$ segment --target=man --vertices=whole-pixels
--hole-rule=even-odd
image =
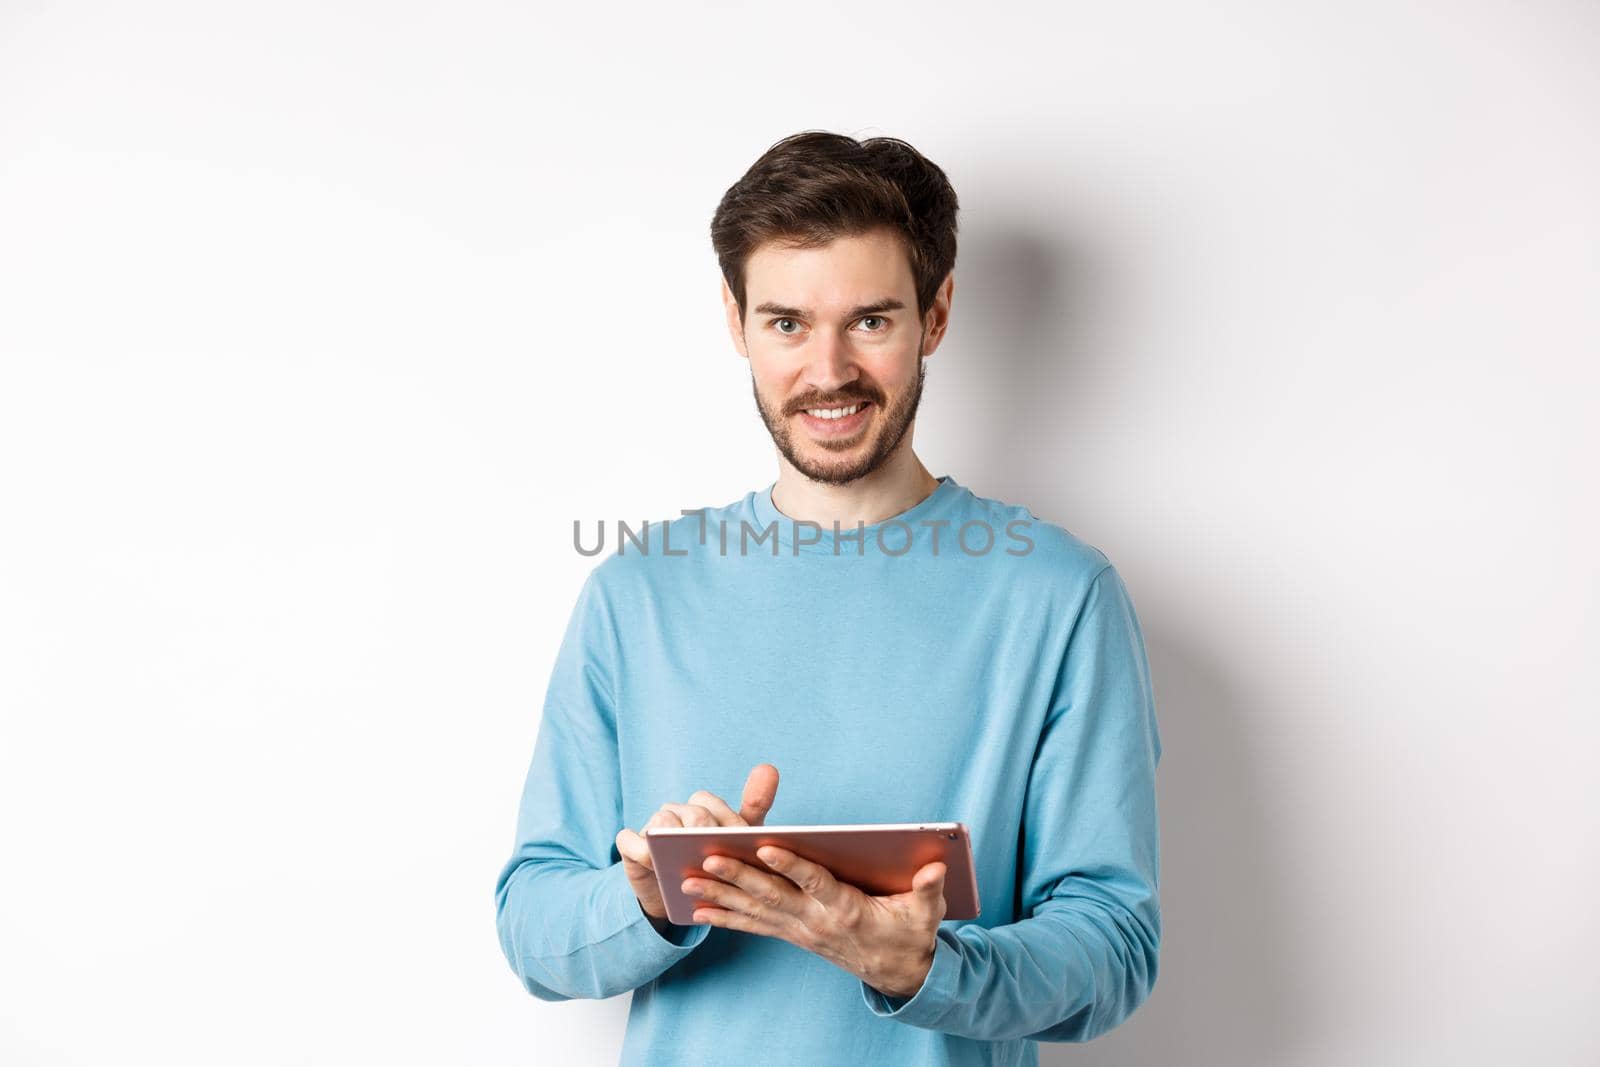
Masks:
[[[532,996],[550,1001],[634,991],[621,1061],[640,1064],[1036,1064],[1038,1041],[1085,1041],[1119,1024],[1154,986],[1160,935],[1155,774],[1160,748],[1143,638],[1125,584],[1104,554],[1063,529],[928,471],[910,447],[925,365],[949,326],[958,202],[942,171],[902,141],[805,131],[774,144],[723,197],[711,226],[729,329],[779,457],[776,481],[728,505],[688,512],[602,560],[585,580],[556,659],[519,814],[516,846],[495,887],[499,936],[508,961]],[[971,832],[983,911],[976,921],[944,921],[943,863],[923,866],[907,893],[872,897],[783,849],[759,866],[730,861],[686,883],[701,899],[692,927],[668,923],[647,847],[634,827],[765,823],[775,824],[962,821]],[[718,791],[743,783],[737,810]]]

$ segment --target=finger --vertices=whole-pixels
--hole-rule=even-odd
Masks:
[[[759,864],[748,863],[733,856],[712,855],[701,861],[700,866],[710,876],[729,885],[737,886],[769,907],[779,908],[799,914],[803,905],[808,903],[798,887],[782,875],[763,870]]]
[[[768,762],[757,765],[749,774],[742,793],[740,815],[748,825],[763,825],[764,819],[774,804],[779,778],[778,769]]]
[[[680,817],[668,807],[664,806],[655,813],[645,826],[680,826],[684,825]]]
[[[766,844],[757,850],[758,857],[769,867],[793,883],[807,895],[827,905],[839,902],[843,892],[841,884],[827,868],[803,858],[788,850]]]
[[[695,922],[755,934],[789,940],[783,936],[781,932],[741,912],[707,905],[697,906],[692,917]]]
[[[653,861],[648,844],[640,833],[624,827],[614,839],[619,852],[627,859],[653,871]],[[652,815],[641,829],[648,829],[661,826],[682,826],[681,821],[675,813],[662,809]]]
[[[688,798],[688,803],[702,807],[709,811],[720,825],[745,825],[744,820],[721,798],[706,790],[698,790]]]
[[[743,876],[740,883],[734,885],[725,880],[735,876],[718,871],[712,878],[687,878],[682,883],[683,891],[696,899],[696,903],[708,901],[727,909],[738,911],[773,928],[790,924],[796,917],[790,909],[794,898],[792,885],[787,891],[779,888],[777,884],[781,880],[769,875]]]
[[[695,804],[688,804],[668,803],[662,807],[669,810],[679,817],[683,826],[714,826],[719,825],[713,814],[705,808]]]
[[[625,828],[616,835],[615,842],[618,851],[624,858],[648,868],[652,868],[650,854],[648,845],[640,835],[631,829]]]

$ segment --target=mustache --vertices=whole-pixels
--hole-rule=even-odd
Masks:
[[[790,406],[787,413],[796,413],[807,409],[848,407],[857,403],[877,403],[876,397],[867,396],[853,396],[844,398],[821,400],[808,400],[796,403]]]

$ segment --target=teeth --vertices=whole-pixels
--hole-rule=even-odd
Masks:
[[[859,403],[847,408],[823,409],[807,409],[807,413],[817,418],[824,419],[838,419],[855,413],[861,408]]]

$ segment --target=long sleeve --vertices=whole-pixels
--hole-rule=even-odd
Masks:
[[[580,591],[556,658],[518,814],[515,848],[497,878],[495,894],[498,933],[503,953],[529,993],[542,1000],[609,997],[636,988],[662,973],[704,941],[710,925],[657,929],[643,911],[626,876],[614,838],[623,825],[615,698],[616,630],[602,590],[592,571]]]
[[[1146,999],[1156,980],[1160,932],[1155,772],[1161,750],[1143,635],[1121,577],[1109,563],[1093,578],[1066,647],[1027,783],[1019,872],[1025,919],[991,928],[948,922],[938,928],[932,965],[919,990],[910,998],[890,997],[862,982],[863,995],[872,1013],[920,1027],[987,1041],[1024,1037],[1042,1041],[1087,1041],[1117,1026]]]

